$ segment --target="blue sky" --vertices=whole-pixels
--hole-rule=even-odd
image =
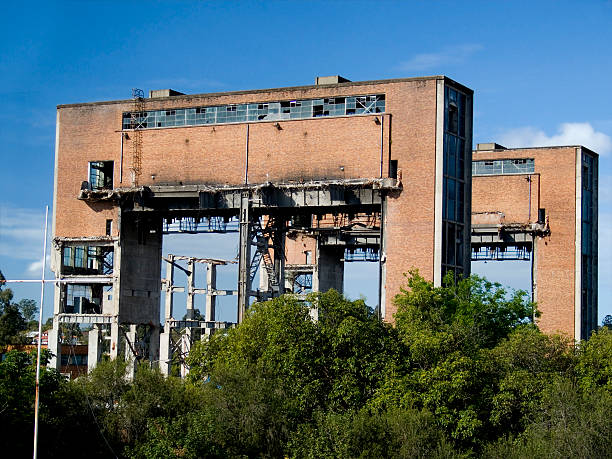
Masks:
[[[612,1],[468,2],[424,1],[232,2],[178,1],[172,2],[100,1],[48,1],[4,4],[0,32],[0,161],[0,268],[9,279],[40,278],[44,206],[52,204],[56,104],[130,98],[133,86],[147,90],[171,87],[186,94],[312,84],[316,75],[341,74],[353,81],[444,74],[475,90],[474,143],[496,141],[507,146],[528,146],[548,144],[584,144],[600,153],[600,234],[599,319],[612,312],[612,179],[612,94],[607,80],[612,73]],[[491,264],[473,267],[516,288],[528,286],[528,267],[521,263]],[[373,267],[353,264],[347,268],[348,295],[372,297],[373,291]],[[209,254],[219,246],[226,247],[226,259],[235,256],[234,240],[169,240],[165,248]],[[17,298],[39,298],[39,286],[13,286]],[[45,300],[46,317],[51,313],[51,288]]]

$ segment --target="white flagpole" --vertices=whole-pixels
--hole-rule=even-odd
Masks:
[[[45,275],[47,240],[48,214],[48,206],[46,206],[44,232],[43,254],[41,284],[41,294],[39,312],[38,334],[37,355],[36,380],[35,387],[35,412],[34,435],[33,458],[37,459],[38,430],[39,412],[39,394],[40,372],[41,351],[42,333],[43,304],[44,300]]]

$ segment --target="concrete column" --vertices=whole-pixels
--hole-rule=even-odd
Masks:
[[[269,285],[268,276],[263,257],[260,261],[259,272],[260,277],[259,278],[259,288],[261,292],[268,292],[269,288]]]
[[[54,316],[53,323],[53,328],[48,331],[48,348],[52,355],[49,362],[48,367],[53,368],[59,371],[61,366],[61,349],[59,323],[57,316]]]
[[[319,244],[318,248],[317,267],[316,273],[318,278],[318,288],[320,292],[324,292],[332,288],[343,294],[344,260],[344,246],[326,246]]]
[[[386,257],[387,235],[386,226],[387,204],[387,199],[385,193],[381,197],[382,201],[381,205],[380,222],[380,236],[379,259],[379,277],[378,293],[379,300],[377,315],[381,320],[385,320],[386,316],[386,276],[387,272]]]
[[[195,287],[195,263],[193,259],[188,259],[188,287],[186,309],[186,320],[193,320],[194,316],[194,303],[195,293],[194,295]]]
[[[135,353],[136,349],[136,339],[137,333],[135,324],[130,324],[129,330],[126,334],[126,342],[124,350],[125,360],[127,363],[127,375],[126,375],[129,380],[133,379],[136,369],[136,357]]]
[[[148,358],[151,363],[157,362],[159,361],[160,347],[160,325],[153,325],[151,331],[150,335],[149,352]]]
[[[239,271],[238,294],[238,303],[237,322],[240,323],[243,321],[249,302],[249,298],[251,286],[250,284],[251,238],[250,231],[251,227],[250,214],[250,192],[243,192],[241,197],[240,220],[239,249]]]
[[[183,358],[189,354],[191,346],[191,330],[188,328],[186,328],[182,335],[181,340],[181,350]],[[189,369],[183,360],[181,364],[181,377],[184,378],[189,374]]]
[[[276,220],[274,231],[274,267],[278,280],[279,291],[276,295],[281,295],[285,293],[285,220]]]
[[[285,273],[284,282],[285,291],[287,291],[291,293],[293,293],[293,286],[295,278],[295,274],[291,273]]]
[[[171,347],[170,330],[167,326],[163,333],[160,333],[159,343],[159,365],[161,373],[166,376],[170,376],[172,354],[171,353]]]
[[[121,345],[121,341],[119,325],[117,318],[115,316],[111,325],[110,357],[111,359],[115,359],[121,354],[120,349]]]
[[[216,296],[214,295],[216,288],[216,279],[217,273],[216,271],[217,265],[213,263],[207,263],[207,279],[206,300],[205,317],[205,321],[209,322],[214,322],[216,319]],[[212,328],[206,328],[202,330],[204,334],[210,335],[213,330]]]
[[[168,254],[166,269],[165,296],[165,317],[166,321],[172,317],[173,311],[173,296],[174,288],[173,290],[174,268],[174,255]]]
[[[100,359],[101,353],[101,333],[100,329],[98,325],[94,325],[92,329],[89,331],[88,338],[88,372],[91,372],[97,365]]]

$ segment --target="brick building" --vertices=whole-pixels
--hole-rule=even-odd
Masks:
[[[541,314],[538,324],[544,332],[560,332],[577,339],[586,339],[597,326],[598,180],[598,155],[585,147],[574,146],[509,149],[497,144],[482,144],[473,152],[472,175],[472,243],[473,259],[488,260],[531,259],[532,263],[532,292]]]
[[[136,92],[134,99],[58,106],[57,118],[52,267],[58,279],[55,298],[54,330],[61,322],[84,322],[96,325],[90,335],[90,362],[97,357],[102,327],[110,327],[110,355],[146,334],[148,358],[166,360],[170,329],[164,329],[159,350],[160,283],[172,292],[171,281],[161,279],[161,237],[175,225],[195,231],[225,231],[235,222],[240,241],[239,272],[237,288],[239,322],[252,296],[261,299],[285,292],[286,276],[296,278],[300,267],[285,266],[285,243],[293,244],[300,232],[314,235],[316,247],[303,253],[316,251],[318,289],[342,286],[342,264],[346,253],[375,253],[380,260],[380,316],[390,321],[395,310],[391,300],[404,282],[403,274],[414,267],[437,284],[449,268],[459,275],[470,273],[470,222],[472,118],[472,91],[444,76],[351,83],[340,77],[323,77],[310,86],[208,94],[186,95],[169,90],[151,91],[149,99]],[[204,320],[197,322],[188,308],[186,327],[216,327],[212,306]],[[254,273],[261,266],[260,289],[253,290]],[[49,346],[57,351],[57,340],[51,333]],[[214,278],[208,292],[214,307]],[[166,325],[179,323],[167,313]],[[149,327],[146,332],[136,330],[137,325]]]

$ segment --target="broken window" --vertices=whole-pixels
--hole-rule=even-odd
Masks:
[[[89,181],[92,190],[98,190],[113,189],[113,161],[98,161],[89,163]]]
[[[63,309],[63,313],[76,314],[102,314],[103,285],[99,284],[67,284],[65,292],[65,301]]]
[[[167,110],[154,110],[140,113],[132,112],[123,113],[122,124],[123,129],[184,126],[231,123],[250,121],[267,121],[283,119],[306,119],[323,116],[340,116],[362,114],[385,113],[385,94],[372,95],[331,97],[323,99],[307,99],[260,103],[239,104]]]
[[[99,275],[109,275],[113,273],[113,258],[114,252],[112,246],[69,246],[63,248],[62,255],[62,274]]]
[[[534,160],[529,158],[520,159],[502,160],[495,160],[473,161],[472,164],[472,175],[499,175],[522,174],[527,174],[534,173],[535,167]]]

